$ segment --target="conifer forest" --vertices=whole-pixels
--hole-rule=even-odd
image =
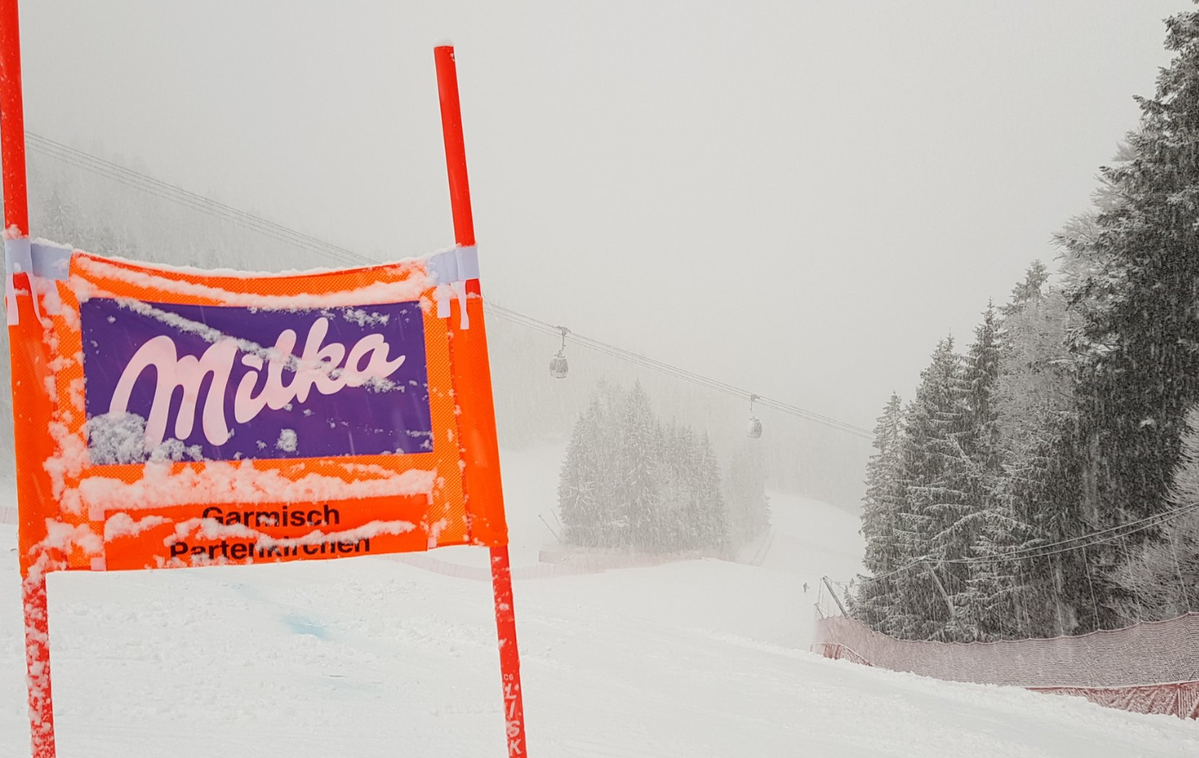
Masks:
[[[1066,221],[1054,240],[1059,254],[1053,266],[1033,262],[1005,302],[986,304],[969,342],[946,336],[933,348],[913,398],[890,397],[878,419],[863,508],[866,572],[851,585],[851,613],[876,631],[904,639],[966,642],[1074,635],[1199,611],[1199,288],[1199,13],[1189,12],[1167,20],[1166,46],[1174,58],[1159,74],[1155,93],[1138,100],[1142,118],[1102,169],[1090,212]]]

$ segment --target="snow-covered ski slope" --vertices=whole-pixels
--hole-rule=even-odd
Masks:
[[[854,516],[812,501],[773,497],[775,540],[761,567],[710,561],[516,582],[530,756],[697,758],[704,756],[845,758],[851,756],[1074,756],[1090,758],[1199,755],[1199,724],[1101,709],[1083,701],[1010,689],[953,684],[828,661],[807,653],[817,577],[852,573],[862,549]],[[505,755],[490,587],[483,581],[435,573],[403,561],[369,558],[336,562],[130,574],[56,574],[50,580],[56,714],[61,758],[174,758],[223,756],[345,758]],[[14,526],[0,526],[0,758],[28,756],[22,636]],[[528,565],[550,534],[537,515],[551,521],[560,448],[503,454],[516,565]],[[479,551],[437,551],[446,562],[485,566]]]

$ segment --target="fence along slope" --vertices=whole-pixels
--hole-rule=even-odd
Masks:
[[[902,640],[874,632],[853,618],[837,615],[819,617],[813,651],[830,658],[845,659],[872,666],[960,682],[1017,686],[1045,692],[1083,696],[1098,704],[1141,713],[1160,713],[1189,718],[1199,717],[1199,658],[1193,654],[1199,647],[1199,613],[1189,613],[1178,618],[1156,622],[1145,622],[1118,630],[1098,631],[1081,636],[989,642],[960,643]]]

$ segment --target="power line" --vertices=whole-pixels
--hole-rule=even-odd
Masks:
[[[1032,560],[1084,549],[1096,545],[1105,544],[1154,527],[1163,525],[1190,513],[1199,511],[1199,503],[1192,503],[1134,521],[1047,544],[1028,547],[991,555],[966,558],[940,560],[928,555],[914,560],[889,572],[875,576],[862,578],[864,582],[875,582],[930,563],[941,565],[974,565],[1000,563],[1016,560]]]
[[[572,331],[569,338],[582,346],[638,365],[736,397],[748,398],[753,394],[756,403],[842,431],[872,440],[873,436],[868,430],[779,401],[764,397],[721,381],[579,334]],[[490,300],[485,300],[485,304],[495,315],[546,333],[556,335],[560,334],[559,327],[502,306]]]
[[[1199,510],[1199,503],[1192,503],[1141,519],[1044,545],[1037,545],[987,556],[940,561],[945,564],[984,563],[993,563],[1026,557],[1039,558],[1085,548],[1090,546],[1107,543],[1163,524],[1194,511]],[[1092,539],[1104,535],[1112,535],[1097,539]],[[1069,545],[1074,542],[1081,542],[1081,544]]]
[[[142,192],[225,220],[281,242],[353,265],[373,265],[380,262],[356,252],[327,242],[112,162],[102,159],[43,136],[26,131],[27,144],[35,151],[85,171],[100,175]],[[866,429],[746,390],[701,374],[570,331],[571,339],[582,347],[735,397],[752,398],[759,405],[866,439],[873,439],[873,434]],[[490,300],[484,300],[488,310],[497,316],[529,328],[557,336],[561,334],[561,328],[497,304]]]

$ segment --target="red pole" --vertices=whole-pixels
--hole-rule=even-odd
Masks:
[[[28,710],[31,728],[32,758],[55,758],[56,751],[51,682],[47,593],[45,575],[38,567],[36,576],[25,577],[22,584],[25,625],[28,702]]]
[[[4,214],[5,229],[16,226],[18,236],[29,236],[26,178],[23,108],[22,98],[18,10],[18,0],[2,0],[0,22],[0,148],[3,164]]]
[[[476,244],[470,196],[454,50],[452,46],[440,46],[435,48],[435,57],[451,203],[456,242],[460,246],[468,247]]]
[[[490,547],[494,599],[502,678],[507,741],[509,758],[522,758],[527,755],[516,628],[508,547],[506,541],[503,545]],[[434,49],[456,244],[465,247],[476,245],[471,206],[454,51],[452,46],[439,46]],[[472,329],[483,329],[481,310],[477,326],[472,323]],[[468,291],[479,294],[472,285]]]
[[[34,514],[38,499],[30,496],[36,490],[37,444],[17,444],[16,449],[17,484],[22,513],[22,590],[25,624],[28,701],[33,758],[53,758],[56,754],[50,670],[50,656],[46,580],[42,564],[30,569],[29,542],[34,531],[26,528],[26,521]],[[12,245],[16,239],[27,243],[29,229],[20,52],[18,0],[0,0],[0,160],[3,175],[5,246]],[[26,327],[10,326],[10,360],[14,398],[14,433],[21,442],[30,442],[45,432],[44,426],[39,430],[32,411],[17,395],[17,386],[36,379],[35,357],[25,348],[23,331],[39,327],[29,323],[31,314],[26,312]],[[27,276],[19,275],[21,287],[28,289]]]

